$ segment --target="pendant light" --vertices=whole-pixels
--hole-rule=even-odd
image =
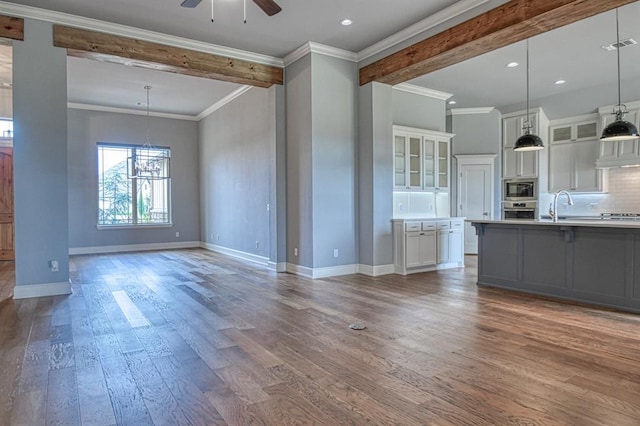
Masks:
[[[524,134],[517,139],[514,146],[514,151],[534,151],[544,149],[543,143],[540,137],[531,133],[532,124],[530,119],[529,94],[529,41],[527,38],[526,45],[526,89],[527,115],[526,120],[523,125],[523,130]]]
[[[615,116],[615,121],[606,126],[602,133],[601,140],[604,141],[610,141],[631,140],[639,138],[638,130],[636,126],[632,123],[624,120],[624,116],[627,112],[626,106],[621,103],[621,85],[620,62],[620,43],[619,24],[618,9],[616,9],[616,22],[617,42],[616,46],[617,58],[617,66],[618,98],[618,104],[613,109],[613,113]]]

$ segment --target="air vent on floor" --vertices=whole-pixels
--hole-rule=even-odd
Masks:
[[[604,50],[610,51],[614,51],[618,48],[628,47],[627,46],[638,44],[638,42],[631,38],[627,38],[629,39],[622,40],[618,43],[616,43],[616,42],[601,46]]]

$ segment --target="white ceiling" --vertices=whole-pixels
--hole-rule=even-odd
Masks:
[[[181,0],[36,0],[0,1],[0,5],[13,3],[102,20],[277,57],[282,57],[309,41],[356,52],[361,51],[414,23],[455,4],[479,7],[468,12],[474,15],[508,0],[434,0],[426,1],[404,0],[276,0],[284,10],[279,14],[268,18],[251,0],[247,0],[248,23],[242,24],[242,0],[215,0],[216,22],[210,22],[210,0],[205,0],[194,10],[179,7]],[[145,85],[151,85],[151,111],[195,116],[240,87],[236,84],[74,58],[68,58],[69,102],[129,109],[145,110]],[[615,81],[615,53],[608,53],[599,48],[602,44],[615,41],[615,14],[611,12],[536,37],[530,40],[531,98],[535,99],[578,90]],[[525,44],[519,43],[413,80],[409,83],[452,93],[457,101],[456,108],[493,106],[499,107],[522,103],[525,97]],[[633,37],[640,42],[640,1],[621,8],[621,38]],[[636,85],[640,74],[640,44],[622,49],[623,78]],[[355,22],[351,27],[342,27],[338,22],[346,16]],[[2,70],[7,67],[0,54],[0,82],[8,78]],[[507,69],[504,64],[515,60],[523,65],[514,69]],[[552,82],[561,78],[568,81],[564,86],[555,86]]]

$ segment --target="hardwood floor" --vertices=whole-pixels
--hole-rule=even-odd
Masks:
[[[0,261],[0,303],[12,297],[15,284],[15,261]]]
[[[377,278],[355,275],[314,281],[287,274],[279,274],[207,251],[192,250],[72,257],[72,296],[10,301],[0,305],[0,425],[80,424],[87,425],[207,425],[368,424],[391,425],[640,425],[640,316],[566,304],[475,286],[476,267],[407,276],[391,275]],[[355,322],[367,325],[364,331],[349,330],[348,325]]]

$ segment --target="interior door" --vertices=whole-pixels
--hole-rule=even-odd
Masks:
[[[0,147],[0,260],[14,260],[14,203],[13,180],[13,148],[5,147]]]
[[[493,190],[492,173],[492,165],[488,164],[460,164],[460,180],[458,196],[458,204],[460,211],[460,216],[464,216],[469,220],[477,220],[490,219],[492,216],[492,195]],[[467,254],[478,254],[477,237],[474,229],[469,223],[465,222],[464,237],[464,252]]]

